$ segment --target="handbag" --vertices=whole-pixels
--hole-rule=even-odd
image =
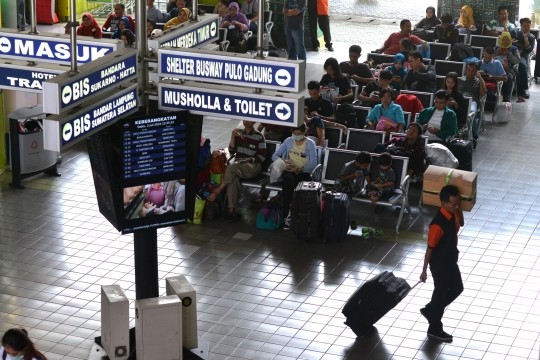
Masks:
[[[203,218],[203,220],[210,220],[210,221],[218,219],[221,217],[221,207],[219,201],[209,201],[207,200],[204,207]]]
[[[413,150],[411,149],[406,148],[397,146],[394,142],[387,147],[387,152],[394,156],[407,157],[409,157],[413,155]]]

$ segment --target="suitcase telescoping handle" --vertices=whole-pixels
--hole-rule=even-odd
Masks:
[[[403,298],[408,295],[409,292],[411,291],[417,286],[423,282],[420,280],[413,286],[409,289],[404,289],[400,292],[399,296],[402,298]]]

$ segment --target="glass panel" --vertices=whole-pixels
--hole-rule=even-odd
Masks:
[[[461,8],[462,6],[462,1],[460,0],[453,0],[452,3],[452,4],[454,7],[458,7]]]
[[[473,5],[473,0],[463,0],[463,5],[468,5],[472,7]]]
[[[483,0],[473,0],[473,4],[474,4],[473,8],[474,12],[475,13],[479,12],[483,7]]]
[[[487,9],[496,9],[497,7],[494,0],[485,0],[484,3],[484,8]]]
[[[492,11],[484,11],[483,14],[483,20],[487,21],[495,19],[494,18],[494,12]]]

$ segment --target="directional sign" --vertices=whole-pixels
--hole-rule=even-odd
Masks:
[[[181,48],[196,48],[216,40],[218,39],[219,18],[218,15],[211,14],[207,14],[198,18],[201,20],[198,22],[186,22],[172,29],[167,30],[155,37],[148,38],[148,45],[150,48],[157,49],[166,46]]]
[[[42,93],[42,85],[45,80],[50,79],[70,69],[65,66],[62,66],[50,64],[45,64],[38,66],[31,66],[26,61],[9,60],[11,61],[0,60],[0,89],[16,90],[39,93]]]
[[[61,34],[47,33],[36,34],[32,35],[20,33],[16,30],[8,29],[1,29],[0,34],[0,57],[7,58],[31,61],[40,61],[53,63],[71,65],[70,43],[70,39],[68,35]],[[83,64],[95,60],[125,46],[120,40],[103,39],[95,40],[84,40],[79,37],[77,39],[77,64]]]
[[[163,77],[188,79],[223,84],[237,85],[263,89],[286,90],[298,92],[304,90],[305,61],[297,60],[289,60],[271,57],[264,59],[256,59],[253,55],[233,54],[224,54],[196,49],[182,49],[160,48],[158,52],[158,67],[159,75]]]
[[[136,74],[137,54],[135,49],[129,48],[125,48],[105,56],[91,63],[80,66],[78,75],[72,76],[67,72],[52,79],[46,81],[43,85],[44,112],[58,114],[79,104],[101,93],[119,85],[119,83],[131,80],[136,78]]]
[[[302,95],[265,91],[256,95],[252,90],[239,88],[231,90],[231,87],[189,82],[184,85],[172,80],[164,80],[158,84],[159,109],[172,110],[184,109],[196,114],[220,116],[231,119],[247,120],[279,125],[294,126],[303,122],[303,115],[304,101]]]
[[[76,108],[68,111],[60,115],[54,115],[47,117],[44,121],[45,150],[59,151],[114,123],[115,121],[135,112],[138,110],[137,95],[137,85],[135,84],[126,88],[118,89],[111,95],[105,96],[101,95],[82,104],[82,110]]]

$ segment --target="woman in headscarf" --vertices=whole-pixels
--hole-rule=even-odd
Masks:
[[[123,17],[119,20],[118,27],[118,28],[114,33],[111,38],[115,39],[119,39],[121,38],[121,34],[123,30],[129,30],[134,36],[133,30],[131,29],[129,20],[127,17]]]
[[[224,17],[222,22],[220,26],[222,28],[228,28],[227,34],[227,38],[230,42],[235,48],[235,52],[245,53],[245,34],[249,28],[249,21],[245,15],[239,12],[239,5],[235,2],[231,2],[229,6],[229,13]]]
[[[404,78],[407,73],[407,70],[404,65],[405,61],[405,55],[399,53],[394,56],[394,60],[393,64],[386,69],[391,71],[393,75],[392,82],[389,84],[399,93]]]
[[[77,36],[91,36],[95,38],[102,38],[102,32],[101,27],[97,23],[94,18],[90,13],[85,13],[82,18],[82,23],[77,29]]]
[[[229,8],[230,4],[234,1],[230,0],[219,0],[214,9],[214,14],[218,14],[220,16],[218,17],[224,18],[228,13],[229,15]]]
[[[521,56],[518,48],[513,45],[511,33],[507,32],[502,32],[498,40],[498,45],[494,48],[495,52],[495,58],[500,61],[507,75],[510,75],[512,81],[516,81],[515,80],[517,73],[517,67],[513,67],[520,63]],[[518,95],[518,102],[525,102],[525,98]],[[511,89],[511,85],[503,84],[505,85]],[[509,100],[509,98],[502,100]]]
[[[190,14],[190,10],[186,8],[179,9],[178,16],[173,18],[166,23],[163,30],[167,30],[183,23],[189,20]]]
[[[437,25],[441,23],[440,19],[436,17],[435,13],[436,11],[434,7],[430,6],[426,8],[426,17],[416,24],[415,27],[417,29],[424,29],[429,30],[433,28]]]
[[[467,34],[467,38],[465,43],[468,43],[471,34],[477,34],[480,27],[477,27],[473,16],[473,11],[472,7],[468,5],[464,5],[461,10],[458,18],[454,20],[455,27],[459,32],[461,34]]]

